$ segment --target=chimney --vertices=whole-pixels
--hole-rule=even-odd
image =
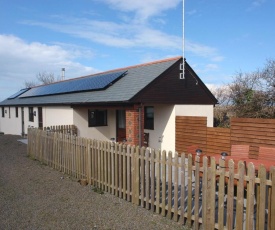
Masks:
[[[65,68],[62,68],[61,71],[62,71],[62,75],[61,80],[65,80]]]

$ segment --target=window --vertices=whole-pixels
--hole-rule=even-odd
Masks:
[[[15,107],[15,116],[18,117],[18,107]]]
[[[9,108],[9,118],[11,118],[10,107]]]
[[[5,109],[6,108],[2,107],[2,117],[5,117]]]
[[[154,128],[154,107],[150,106],[146,107],[144,109],[144,127],[145,129],[149,129],[153,130]]]
[[[107,110],[88,110],[88,123],[89,127],[103,126],[107,126]]]
[[[29,121],[32,122],[34,121],[34,118],[33,107],[29,107]]]

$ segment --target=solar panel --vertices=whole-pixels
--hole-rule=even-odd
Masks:
[[[30,89],[31,88],[24,88],[26,89],[22,89],[18,92],[14,94],[7,98],[9,99],[13,99],[21,95]]]
[[[118,80],[126,74],[126,71],[118,71],[120,72],[115,72],[90,76],[81,78],[64,81],[41,86],[32,88],[27,92],[20,96],[21,97],[31,97],[49,95],[68,93],[87,91],[98,90],[102,90],[107,88],[116,81]]]

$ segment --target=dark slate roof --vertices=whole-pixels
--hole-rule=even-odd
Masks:
[[[100,90],[104,90],[111,86],[112,85],[118,80],[122,77],[125,76],[127,71],[118,71],[116,72],[112,72],[95,75],[92,75],[85,77],[69,80],[57,82],[50,84],[45,85],[31,88],[27,92],[21,93],[23,94],[19,96],[20,98],[33,97],[39,96],[54,95],[68,93],[72,93],[88,91]]]
[[[0,106],[25,105],[50,105],[73,104],[81,104],[104,103],[112,103],[127,102],[133,97],[170,67],[183,57],[177,57],[154,62],[148,63],[129,67],[105,72],[100,74],[90,75],[91,76],[97,76],[101,74],[106,74],[114,72],[126,72],[126,75],[122,77],[113,84],[106,88],[99,90],[94,90],[90,91],[86,90],[82,92],[66,93],[42,96],[30,97],[24,97],[24,93],[17,97],[13,99],[7,99],[1,102]],[[75,79],[66,80],[72,82],[79,82],[80,77]],[[35,88],[42,87],[48,87],[48,85],[43,85]],[[58,84],[60,83],[52,83],[52,85]],[[27,90],[26,94],[29,92]]]

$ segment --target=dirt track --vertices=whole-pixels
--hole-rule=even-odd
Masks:
[[[63,174],[27,157],[27,145],[17,141],[21,136],[5,135],[0,135],[0,229],[87,229],[186,229],[177,223],[145,209],[134,205],[128,202],[107,193],[101,195],[93,191],[90,186],[82,186],[74,179],[70,178]]]

